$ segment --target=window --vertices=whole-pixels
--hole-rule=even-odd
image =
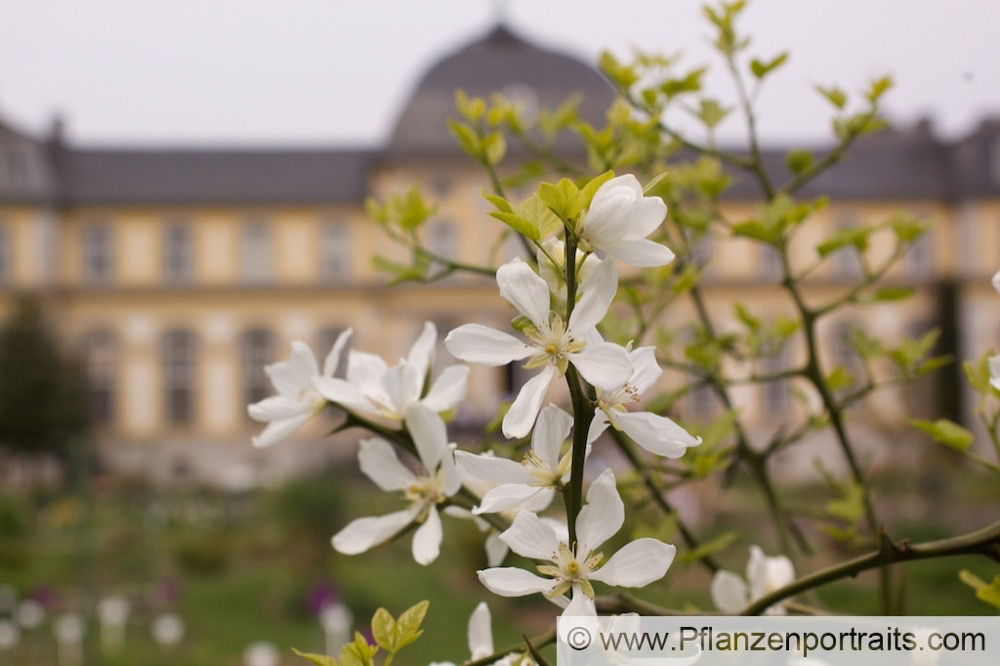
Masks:
[[[779,416],[789,408],[791,394],[789,380],[782,379],[780,380],[766,382],[761,385],[762,397],[762,404],[765,417],[775,414]],[[786,345],[773,355],[762,357],[760,364],[760,371],[762,375],[768,376],[783,372],[789,369],[789,349]]]
[[[770,280],[777,280],[781,278],[783,273],[782,257],[779,251],[773,246],[761,243],[759,244],[760,272],[761,276]]]
[[[165,417],[168,424],[175,425],[188,425],[194,421],[195,413],[196,369],[196,339],[194,334],[188,331],[179,330],[168,332],[163,339],[163,361],[165,400]]]
[[[174,221],[168,223],[164,229],[163,252],[163,268],[165,281],[172,283],[185,283],[190,281],[193,275],[193,238],[191,226],[184,222]]]
[[[351,229],[348,222],[328,221],[322,226],[320,242],[320,269],[322,278],[326,280],[341,281],[349,279],[351,275],[351,261],[352,257],[351,236]]]
[[[929,226],[928,230],[915,241],[908,249],[906,255],[906,265],[908,273],[913,277],[922,278],[931,277],[933,266],[933,250],[932,231],[933,227]],[[928,217],[922,216],[923,221],[927,221]]]
[[[108,426],[114,423],[116,416],[116,399],[118,356],[118,341],[112,332],[104,330],[90,332],[82,340],[82,354],[86,378],[88,420],[95,426]]]
[[[448,221],[435,221],[428,225],[427,245],[429,250],[433,253],[445,259],[457,259],[458,251],[458,240],[457,231],[455,225]]]
[[[853,279],[860,277],[863,273],[861,259],[856,249],[852,244],[841,248],[834,253],[834,271],[836,276],[840,278]],[[857,219],[852,215],[842,215],[835,221],[835,229],[836,233],[848,231],[858,226]]]
[[[263,329],[251,329],[243,334],[241,345],[243,364],[243,373],[244,393],[243,406],[258,402],[271,395],[273,391],[270,381],[264,368],[273,361],[274,343],[272,334],[268,331]]]
[[[241,250],[242,274],[244,279],[249,282],[267,282],[271,277],[271,238],[270,229],[267,222],[262,219],[257,218],[248,220],[243,228]]]
[[[332,349],[337,339],[345,329],[341,327],[326,327],[321,330],[317,337],[317,359],[322,372],[327,356]],[[338,361],[337,370],[334,376],[340,378],[346,377],[346,373],[348,360],[348,354],[350,347],[350,338],[342,350]]]
[[[101,283],[110,281],[113,276],[113,241],[111,228],[104,224],[85,227],[83,234],[83,276],[86,282]]]
[[[11,244],[11,234],[9,228],[5,225],[4,221],[0,218],[0,284],[5,284],[11,281],[13,272]]]

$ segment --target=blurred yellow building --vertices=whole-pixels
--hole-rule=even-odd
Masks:
[[[489,263],[499,232],[479,194],[482,175],[455,147],[445,125],[456,87],[478,95],[500,90],[528,107],[553,106],[578,90],[584,94],[581,116],[598,122],[614,94],[597,70],[564,55],[537,47],[500,27],[436,63],[416,86],[386,147],[301,150],[104,148],[67,145],[57,123],[47,137],[28,136],[0,120],[0,314],[16,292],[40,293],[65,340],[84,355],[88,374],[90,407],[106,465],[165,478],[199,477],[239,485],[262,468],[278,475],[317,464],[330,454],[330,447],[315,445],[323,427],[315,424],[287,443],[264,452],[252,449],[249,437],[261,427],[248,419],[245,406],[272,393],[263,365],[287,356],[290,341],[302,338],[324,355],[339,332],[353,326],[353,345],[392,358],[404,354],[425,320],[435,321],[442,336],[454,326],[473,321],[501,326],[511,318],[492,281],[460,275],[429,286],[384,287],[384,278],[371,267],[373,254],[392,254],[377,225],[363,212],[365,196],[388,194],[418,182],[440,205],[424,239],[435,252],[469,262]],[[988,279],[1000,265],[1000,124],[990,121],[962,141],[942,143],[923,124],[904,132],[890,131],[863,141],[849,158],[814,184],[813,191],[831,193],[835,204],[821,214],[826,230],[879,219],[902,206],[936,221],[931,235],[917,246],[892,279],[921,286],[918,295],[906,304],[857,311],[871,332],[895,339],[945,322],[945,346],[969,357],[1000,341],[1000,310]],[[730,304],[737,295],[761,315],[786,307],[774,284],[774,259],[752,246],[732,243],[704,248],[712,258],[710,301],[720,321],[731,321]],[[457,416],[459,424],[482,423],[518,380],[515,370],[473,368],[470,401]],[[735,391],[750,420],[764,426],[789,407],[787,388],[764,386]],[[813,293],[836,289],[859,269],[847,254],[813,279]],[[830,354],[836,356],[845,321],[831,321],[823,332]],[[747,209],[755,194],[738,182],[730,197],[733,211]],[[709,395],[695,394],[686,406],[694,417],[713,409]],[[882,398],[891,413],[901,396]]]

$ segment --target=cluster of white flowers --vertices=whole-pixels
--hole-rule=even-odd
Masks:
[[[663,221],[666,209],[660,198],[644,196],[639,182],[631,175],[608,179],[569,232],[577,249],[575,274],[566,276],[565,256],[569,239],[550,238],[538,248],[538,269],[517,258],[497,269],[499,293],[520,315],[513,324],[519,336],[477,324],[462,325],[448,334],[444,342],[450,353],[462,361],[494,367],[519,362],[539,372],[525,383],[502,421],[502,433],[509,438],[531,437],[530,449],[519,462],[490,453],[470,453],[450,444],[444,419],[466,397],[469,368],[457,364],[447,368],[432,382],[437,330],[428,322],[406,357],[391,367],[375,355],[351,349],[344,379],[334,376],[351,332],[342,333],[320,369],[313,353],[303,342],[293,342],[291,359],[266,367],[278,395],[249,406],[251,417],[269,424],[253,442],[260,447],[278,442],[330,404],[384,436],[361,440],[358,458],[361,470],[382,490],[401,494],[406,507],[385,516],[356,518],[332,538],[335,550],[356,555],[390,540],[416,524],[411,551],[416,562],[426,565],[438,557],[443,539],[440,511],[476,519],[486,533],[490,567],[478,572],[481,583],[496,594],[513,597],[539,592],[570,614],[594,615],[594,582],[623,587],[642,587],[664,576],[674,559],[675,547],[648,537],[629,542],[606,560],[600,549],[624,524],[625,510],[612,470],[606,469],[591,483],[573,524],[574,542],[566,523],[540,516],[558,494],[569,492],[574,447],[566,441],[574,427],[574,417],[555,404],[542,408],[552,381],[574,369],[585,383],[593,413],[576,417],[592,424],[585,437],[577,433],[577,445],[585,445],[583,459],[607,427],[620,431],[651,453],[675,459],[700,441],[668,418],[646,411],[628,411],[661,376],[654,348],[623,346],[603,340],[597,328],[608,314],[619,286],[615,260],[638,266],[661,266],[674,259],[671,250],[647,238]],[[475,659],[491,652],[488,609],[481,605],[470,624],[470,648]],[[542,562],[536,574],[520,568],[499,566],[508,551]],[[486,514],[500,514],[494,524],[510,524],[504,531],[482,521]],[[398,458],[397,448],[408,450],[412,468]]]

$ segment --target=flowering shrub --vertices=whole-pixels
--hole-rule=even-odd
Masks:
[[[278,395],[249,407],[252,417],[270,423],[255,444],[273,445],[323,408],[346,414],[341,430],[360,426],[375,436],[360,442],[360,468],[382,491],[401,494],[405,508],[384,516],[355,518],[332,537],[339,553],[359,554],[415,528],[411,550],[417,565],[435,561],[445,540],[441,512],[477,520],[491,563],[477,575],[485,589],[500,596],[542,595],[568,614],[681,612],[623,592],[602,595],[604,588],[641,588],[664,577],[678,553],[712,573],[711,596],[719,612],[746,614],[804,612],[793,596],[866,570],[878,569],[884,614],[897,613],[902,581],[892,575],[892,565],[914,559],[978,553],[1000,561],[1000,523],[939,542],[916,544],[890,539],[871,490],[871,473],[847,427],[848,409],[881,389],[921,378],[949,361],[932,355],[935,333],[894,345],[855,329],[848,340],[857,364],[831,366],[820,352],[818,324],[843,309],[902,300],[913,290],[885,280],[893,267],[926,229],[926,224],[902,212],[881,223],[829,233],[801,257],[793,251],[826,199],[798,200],[802,188],[840,159],[858,137],[880,128],[879,103],[892,81],[879,78],[865,92],[860,111],[848,111],[847,95],[835,87],[818,89],[834,108],[837,143],[825,156],[792,150],[780,174],[766,166],[757,143],[752,99],[787,56],[745,61],[749,42],[734,27],[744,3],[732,2],[705,11],[716,32],[715,45],[735,81],[736,103],[748,125],[749,151],[733,154],[715,148],[714,129],[733,110],[701,92],[702,69],[677,74],[675,61],[646,53],[626,64],[605,53],[600,66],[622,95],[600,130],[578,118],[572,106],[542,114],[533,128],[507,100],[456,97],[460,119],[451,122],[458,142],[492,182],[492,215],[525,252],[500,266],[473,266],[434,253],[421,242],[420,228],[434,211],[417,190],[368,207],[391,239],[406,246],[414,259],[409,267],[383,260],[398,281],[430,282],[463,271],[494,278],[501,297],[513,308],[510,328],[502,331],[471,321],[447,333],[443,342],[452,355],[465,363],[497,367],[515,363],[534,372],[499,419],[501,433],[523,451],[511,459],[498,449],[469,451],[449,441],[446,422],[466,395],[469,368],[457,364],[435,373],[436,329],[429,322],[405,359],[392,367],[374,355],[350,349],[345,380],[332,376],[349,332],[339,338],[321,372],[311,350],[296,342],[290,361],[267,368]],[[666,491],[691,481],[747,475],[765,500],[764,533],[782,554],[773,557],[753,545],[744,579],[717,564],[733,540],[725,534],[697,535],[668,502]],[[700,281],[706,267],[696,248],[707,238],[760,247],[776,260],[778,289],[791,307],[770,318],[734,302],[736,329],[720,327]],[[817,463],[829,490],[815,495],[810,521],[791,513],[774,477],[772,459],[821,433],[829,433],[831,447]],[[732,392],[735,386],[791,382],[800,404],[772,417],[778,426],[766,442],[751,433]],[[632,509],[617,489],[624,473],[676,529],[673,545],[652,537],[635,538],[613,552],[604,544],[624,527]],[[981,400],[977,410],[1000,455],[1000,356],[988,356],[965,370]],[[478,607],[470,624],[470,650],[477,663],[531,659],[554,634],[494,652],[485,607]],[[906,419],[899,426],[920,428],[996,475],[1000,466],[970,448],[974,434],[954,422]],[[341,663],[370,664],[379,648],[393,657],[401,642],[381,610],[373,622],[374,646],[361,635],[341,653]],[[853,254],[860,268],[855,281],[837,292],[811,290],[809,276],[837,253]],[[719,202],[735,173],[751,179],[761,190],[760,210],[740,220],[730,217]],[[678,423],[673,417],[681,400],[698,390],[710,391],[723,411],[709,422]],[[819,538],[862,553],[796,578]],[[552,153],[554,136],[566,128],[581,135],[589,164],[577,166]],[[605,468],[588,481],[584,467],[593,446],[616,450],[626,472]],[[504,183],[522,184],[542,171],[566,176],[540,182],[526,201],[511,201]],[[1000,576],[990,581],[962,572],[980,599],[1000,607]],[[692,111],[707,133],[702,142],[676,129],[676,111]],[[503,163],[508,140],[519,141],[531,159],[521,170]],[[768,371],[769,363],[794,344],[804,351],[801,363]],[[690,378],[681,388],[663,389],[663,366]],[[568,387],[569,404],[546,404],[556,382]],[[684,299],[695,319],[683,322],[672,315]],[[521,560],[502,566],[510,551],[538,565],[530,572]],[[825,460],[840,455],[846,474],[829,471]],[[411,616],[406,637],[420,634]],[[311,656],[317,664],[335,663],[332,657]]]

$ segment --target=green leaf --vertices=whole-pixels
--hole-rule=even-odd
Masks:
[[[681,78],[669,79],[660,85],[660,91],[669,99],[682,94],[698,91],[702,88],[701,78],[707,69],[703,67],[691,71],[685,76]]]
[[[864,502],[865,492],[864,487],[854,481],[840,486],[839,497],[826,503],[824,509],[829,516],[853,525],[858,522],[865,514],[865,507]]]
[[[870,302],[887,302],[903,300],[910,297],[914,292],[913,287],[899,286],[887,286],[879,289],[872,294],[870,298]]]
[[[834,86],[827,88],[816,84],[815,89],[839,110],[843,110],[847,101],[847,96],[845,92],[838,87]]]
[[[959,572],[959,577],[961,581],[975,590],[977,598],[997,608],[1000,608],[1000,574],[995,575],[991,583],[987,583],[970,571],[964,569]]]
[[[786,165],[790,172],[796,175],[804,173],[812,167],[814,160],[814,156],[810,151],[804,150],[792,150],[787,153],[786,158]]]
[[[563,178],[557,184],[545,183],[540,184],[537,193],[538,200],[542,202],[557,216],[563,220],[570,220],[576,217],[581,211],[585,203],[585,196],[569,178]]]
[[[513,209],[508,201],[502,197],[491,194],[483,188],[480,189],[481,196],[494,205],[500,212],[509,213],[513,213]]]
[[[928,434],[936,441],[956,450],[964,452],[968,450],[972,444],[974,437],[972,432],[954,422],[947,419],[939,419],[933,422],[922,420],[910,420],[911,424]]]
[[[373,637],[378,646],[390,653],[395,652],[395,644],[396,622],[388,611],[383,608],[379,608],[375,613],[372,619],[371,625]]]
[[[709,130],[713,129],[721,123],[731,112],[732,108],[723,107],[715,99],[701,99],[698,110],[694,114]]]
[[[590,180],[581,190],[584,198],[584,207],[589,208],[593,198],[600,186],[616,176],[613,170],[608,170]]]
[[[366,639],[360,632],[356,632],[354,641],[346,645],[341,649],[340,656],[340,666],[374,666],[374,656],[378,651],[379,647],[369,645]]]
[[[521,217],[529,221],[534,228],[534,235],[528,237],[535,241],[543,240],[556,233],[563,228],[563,222],[550,208],[536,197],[532,196],[522,202],[519,211]]]
[[[482,148],[486,162],[491,165],[496,165],[502,160],[506,153],[507,147],[506,141],[502,133],[498,132],[492,132],[484,137],[481,143]]]
[[[854,383],[855,379],[853,375],[843,366],[837,366],[826,376],[825,381],[828,388],[832,391],[838,391],[849,387]]]
[[[533,222],[517,214],[494,211],[489,213],[490,216],[503,222],[520,234],[534,241],[540,241],[540,236],[539,231]]]
[[[857,226],[839,230],[829,238],[816,246],[816,250],[819,255],[824,258],[837,251],[846,247],[853,246],[860,254],[867,250],[870,235],[874,232],[874,227],[868,226]]]
[[[759,331],[762,325],[762,321],[750,313],[748,309],[740,303],[736,303],[733,307],[734,314],[750,331]]]
[[[892,77],[887,75],[873,81],[866,95],[867,99],[873,104],[889,90],[894,84]]]
[[[622,64],[608,51],[603,51],[600,56],[598,62],[599,69],[615,84],[622,89],[628,89],[637,81],[639,77],[634,68]]]
[[[750,220],[733,225],[732,231],[734,235],[748,237],[775,246],[780,242],[781,236],[781,229],[774,226],[767,225],[759,220]]]
[[[403,647],[417,640],[423,632],[421,625],[426,615],[429,605],[429,601],[425,600],[416,604],[401,614],[398,619],[396,625],[397,636],[398,638],[395,651],[397,652]]]
[[[468,125],[451,118],[447,120],[449,129],[458,142],[460,147],[470,156],[478,160],[481,154],[480,141],[474,129]]]
[[[779,67],[787,61],[788,57],[788,52],[783,52],[767,63],[756,58],[751,61],[751,72],[757,79],[761,79]]]
[[[695,549],[682,553],[678,559],[682,562],[687,563],[693,563],[710,556],[725,549],[739,538],[738,533],[729,531],[719,534],[707,541],[702,543]]]
[[[338,666],[337,662],[334,658],[329,656],[309,653],[304,653],[292,647],[294,654],[307,660],[318,666]]]

